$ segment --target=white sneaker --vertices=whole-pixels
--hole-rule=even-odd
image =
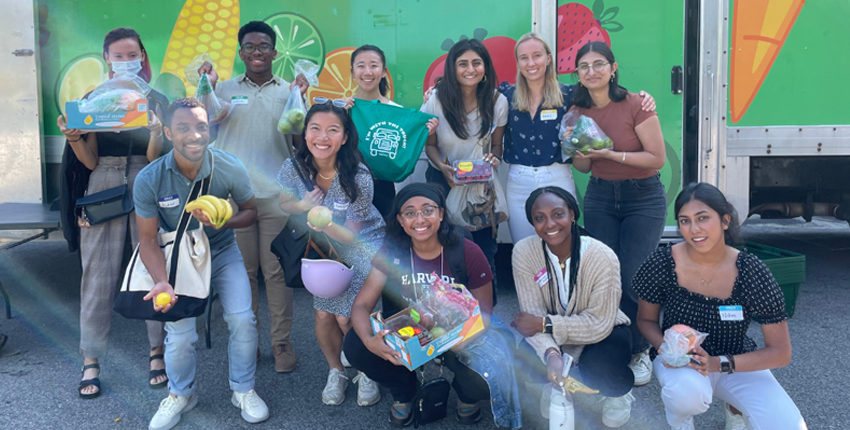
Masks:
[[[607,397],[603,398],[602,417],[602,423],[608,427],[615,428],[625,425],[629,420],[632,403],[636,400],[630,391],[622,397]]]
[[[231,403],[236,407],[241,409],[241,415],[244,420],[249,423],[258,423],[269,419],[269,410],[266,404],[252,388],[249,392],[241,393],[234,391],[231,398]]]
[[[645,351],[634,355],[633,356],[629,366],[634,375],[634,386],[640,386],[648,384],[650,382],[652,374],[652,365],[648,353]]]
[[[343,366],[343,367],[348,368],[352,367],[350,363],[347,359],[344,352],[341,352],[340,359]]]
[[[352,382],[358,384],[357,395],[357,404],[360,406],[370,406],[375,404],[380,401],[381,397],[379,389],[377,384],[365,375],[365,373],[358,373],[358,375],[353,378]]]
[[[695,430],[694,420],[693,416],[691,416],[685,421],[679,425],[677,426],[672,426],[671,429],[674,430]]]
[[[729,404],[724,402],[725,420],[725,430],[747,430],[746,422],[743,415],[733,414],[729,407]]]
[[[193,395],[188,397],[180,396],[173,396],[169,395],[162,400],[156,413],[149,423],[149,430],[165,430],[170,429],[177,425],[181,418],[182,414],[188,412],[197,406],[198,403],[197,396]]]
[[[339,405],[345,400],[345,392],[349,381],[346,375],[342,371],[335,369],[331,369],[329,373],[326,385],[322,393],[322,400],[325,405]]]

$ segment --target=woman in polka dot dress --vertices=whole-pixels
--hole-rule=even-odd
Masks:
[[[726,429],[805,429],[806,425],[797,407],[769,370],[789,365],[791,358],[791,346],[782,292],[767,266],[752,254],[732,247],[739,242],[738,221],[734,208],[717,188],[705,183],[692,183],[681,192],[675,201],[675,214],[684,242],[660,248],[645,261],[634,278],[633,285],[640,298],[637,326],[656,351],[663,342],[663,331],[678,323],[708,334],[703,344],[692,349],[693,359],[685,368],[671,368],[656,359],[653,366],[660,384],[668,423],[675,429],[694,429],[693,416],[706,412],[714,395],[725,402]],[[746,334],[752,316],[759,317],[766,345],[761,349]],[[658,321],[663,307],[664,320]]]

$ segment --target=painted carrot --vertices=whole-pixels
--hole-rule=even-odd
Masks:
[[[736,0],[734,4],[733,17],[730,92],[731,121],[736,124],[745,113],[756,96],[788,36],[806,0]]]
[[[175,23],[162,64],[162,73],[170,73],[181,79],[186,86],[186,93],[191,95],[195,93],[196,87],[186,82],[184,69],[187,64],[202,53],[207,52],[215,63],[220,80],[230,79],[237,49],[237,37],[240,21],[240,13],[239,0],[186,0]]]

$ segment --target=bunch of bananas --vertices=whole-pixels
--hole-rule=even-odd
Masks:
[[[232,217],[233,211],[232,207],[228,201],[212,195],[204,195],[199,197],[195,200],[187,204],[185,210],[190,213],[195,210],[199,210],[212,222],[216,229],[219,229]]]

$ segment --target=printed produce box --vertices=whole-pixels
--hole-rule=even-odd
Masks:
[[[433,282],[429,296],[385,320],[380,311],[371,315],[373,334],[385,330],[391,331],[384,338],[385,344],[401,354],[400,362],[410,370],[414,370],[444,353],[456,345],[470,338],[485,329],[478,303],[463,285],[445,283],[436,274],[432,274]]]
[[[66,110],[67,127],[70,129],[76,129],[94,131],[120,130],[123,131],[144,127],[149,124],[148,109],[148,100],[143,98],[132,101],[130,105],[134,109],[126,110],[117,110],[109,112],[80,112],[80,100],[74,100],[66,102]]]

